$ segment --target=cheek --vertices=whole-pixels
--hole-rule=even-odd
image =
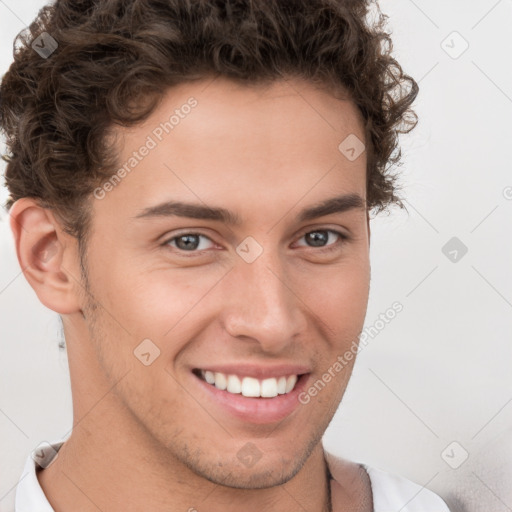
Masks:
[[[212,290],[228,270],[213,266],[201,271],[201,267],[177,268],[166,268],[160,265],[150,269],[141,268],[134,265],[121,265],[112,266],[110,271],[104,268],[98,282],[106,284],[101,286],[105,307],[127,331],[137,338],[151,337],[162,338],[182,321],[189,322],[189,315],[194,313],[197,306]]]
[[[364,259],[355,265],[344,265],[334,266],[311,275],[308,281],[309,285],[304,287],[305,302],[310,310],[327,326],[332,330],[331,335],[343,334],[343,338],[357,336],[364,323],[369,294],[369,283],[370,277],[369,266]]]

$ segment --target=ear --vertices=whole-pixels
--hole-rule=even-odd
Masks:
[[[63,231],[51,210],[41,207],[34,198],[21,198],[14,203],[9,211],[10,217],[10,226],[14,236],[17,257],[22,270],[27,280],[43,305],[60,314],[68,314],[81,311],[77,291],[80,280],[80,275],[77,271],[78,267],[77,256],[77,245],[75,239]]]

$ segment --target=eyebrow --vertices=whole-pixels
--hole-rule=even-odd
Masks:
[[[134,218],[150,218],[174,216],[197,219],[219,221],[229,225],[241,225],[241,218],[235,213],[221,207],[213,207],[195,203],[188,203],[177,201],[167,201],[145,209]],[[332,214],[345,212],[356,209],[366,209],[366,202],[360,195],[353,193],[331,198],[304,209],[300,212],[298,218],[299,222],[308,221],[320,217]]]

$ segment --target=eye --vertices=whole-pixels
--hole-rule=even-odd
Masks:
[[[178,252],[199,253],[208,249],[208,240],[212,246],[216,244],[207,236],[200,233],[186,232],[175,236],[166,241],[161,245],[174,247]],[[336,250],[343,242],[350,237],[338,231],[327,229],[318,229],[304,234],[300,239],[305,239],[309,247],[327,251],[332,250]],[[206,240],[203,244],[202,240]]]
[[[208,249],[207,244],[201,243],[201,239],[208,240],[213,243],[210,238],[205,235],[198,233],[184,233],[167,240],[163,245],[170,245],[181,251],[192,252],[197,252]]]
[[[348,236],[340,232],[334,230],[324,229],[326,230],[319,229],[317,230],[311,231],[305,234],[300,238],[304,238],[307,242],[313,244],[308,247],[313,247],[326,248],[326,250],[331,250],[336,249],[340,245],[346,240],[348,240]],[[338,242],[328,243],[330,239],[334,239],[338,238]]]

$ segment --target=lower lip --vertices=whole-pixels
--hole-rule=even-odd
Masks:
[[[271,398],[262,398],[246,397],[241,394],[234,394],[224,390],[219,389],[213,385],[208,383],[192,373],[193,377],[207,394],[207,400],[213,400],[225,411],[231,415],[244,421],[256,424],[268,424],[281,421],[288,416],[301,405],[299,401],[298,397],[301,392],[306,386],[309,374],[302,375],[298,380],[294,388],[291,392]]]

